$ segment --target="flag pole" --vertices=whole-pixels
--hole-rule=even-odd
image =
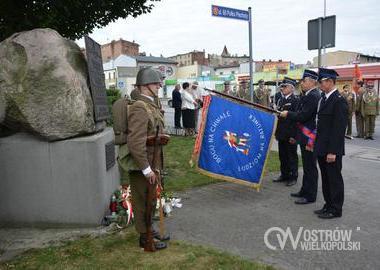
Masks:
[[[232,99],[240,102],[243,103],[259,108],[278,115],[280,114],[280,111],[272,109],[268,107],[255,103],[239,98],[234,96],[217,91],[212,89],[207,88],[203,88],[207,91],[214,93],[218,95]]]

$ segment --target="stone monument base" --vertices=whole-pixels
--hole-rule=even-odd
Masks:
[[[115,149],[113,145],[113,129],[107,128],[102,132],[89,136],[76,138],[55,142],[46,142],[27,134],[20,133],[4,138],[0,138],[0,226],[89,226],[101,224],[102,219],[107,212],[109,207],[110,197],[119,184],[119,173],[117,163],[115,163]]]

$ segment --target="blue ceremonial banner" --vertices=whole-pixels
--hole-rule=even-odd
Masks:
[[[212,16],[223,17],[227,18],[236,19],[242,20],[249,21],[249,12],[245,10],[240,10],[226,7],[213,5],[211,7]]]
[[[197,167],[199,171],[207,175],[217,178],[249,185],[257,189],[260,188],[264,167],[270,148],[271,143],[277,120],[276,116],[270,113],[259,110],[251,106],[232,101],[228,99],[217,96],[210,96],[207,112],[203,118],[203,123],[200,131],[198,143],[199,145],[197,161]]]

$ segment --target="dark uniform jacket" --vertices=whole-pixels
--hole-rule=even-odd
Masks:
[[[172,107],[175,108],[181,108],[182,104],[181,94],[179,90],[173,90],[172,95]]]
[[[285,118],[280,118],[278,119],[277,128],[275,134],[277,140],[289,141],[289,138],[296,138],[297,131],[296,122],[289,120],[291,119]],[[296,110],[298,106],[298,97],[297,97],[293,94],[292,94],[287,98],[282,96],[278,104],[279,105],[278,110],[281,111],[287,110],[288,111],[296,111]]]
[[[328,154],[344,155],[345,151],[344,147],[345,141],[345,135],[347,123],[348,106],[345,98],[340,95],[338,91],[334,91],[325,102],[321,101],[319,106],[319,110],[317,114],[317,134],[315,146],[314,150],[317,156],[324,156]]]
[[[320,98],[320,93],[318,89],[314,88],[306,95],[301,96],[300,99],[297,111],[295,112],[290,111],[288,114],[288,118],[293,121],[299,122],[301,124],[305,127],[312,131],[316,129],[316,124],[315,120],[317,112],[318,103]],[[297,128],[297,140],[299,144],[303,145],[307,145],[309,138],[303,134],[300,128]]]

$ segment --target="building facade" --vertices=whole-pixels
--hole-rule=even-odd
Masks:
[[[346,65],[355,63],[359,63],[363,64],[368,63],[380,62],[380,57],[375,56],[365,55],[357,52],[353,52],[347,51],[339,50],[334,52],[330,52],[323,54],[321,58],[322,66],[331,66]],[[318,66],[318,57],[314,57],[313,60],[313,66],[316,67]]]
[[[177,62],[179,67],[186,66],[194,65],[195,64],[204,65],[208,65],[208,60],[205,56],[205,51],[194,51],[188,53],[175,55],[167,58],[170,59],[176,62]]]
[[[121,39],[120,39],[116,41],[114,40],[109,43],[102,45],[101,48],[102,58],[103,62],[106,62],[112,59],[114,59],[121,55],[138,56],[139,54],[139,44]]]

